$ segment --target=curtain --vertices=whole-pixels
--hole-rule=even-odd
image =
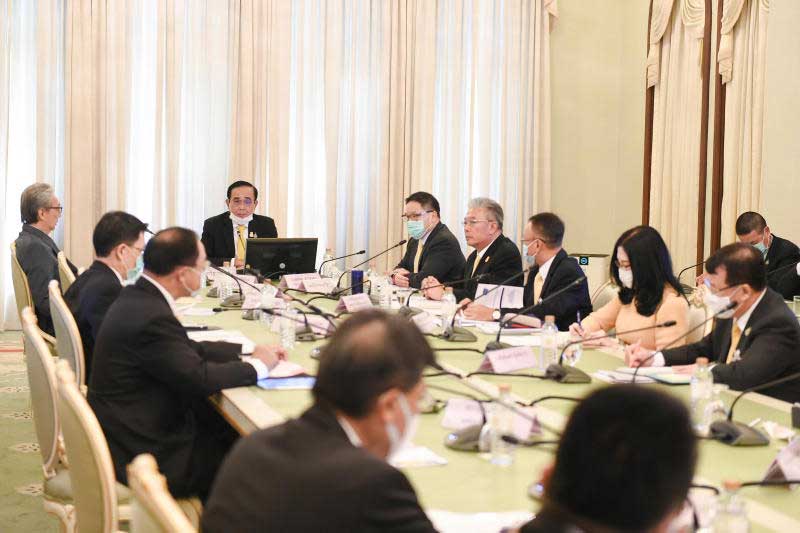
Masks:
[[[651,21],[650,46],[647,63],[647,87],[654,87],[653,139],[651,177],[650,224],[661,233],[671,252],[675,269],[695,263],[698,198],[702,88],[701,58],[705,11],[705,0],[654,0]]]
[[[723,244],[735,240],[735,222],[739,214],[746,211],[761,211],[763,186],[762,177],[763,169],[764,101],[769,0],[724,0],[723,5],[720,47],[718,57],[719,72],[726,87],[722,214]]]

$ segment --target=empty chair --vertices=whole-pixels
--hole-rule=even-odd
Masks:
[[[166,478],[159,472],[155,458],[149,454],[140,454],[127,467],[128,478],[133,497],[132,504],[131,529],[132,533],[192,533],[198,530],[201,507],[198,499],[176,501],[169,492],[167,487]],[[187,516],[191,516],[191,521]]]
[[[58,386],[58,413],[66,450],[69,455],[70,466],[69,471],[74,503],[75,523],[78,531],[105,533],[119,530],[119,521],[128,521],[130,517],[130,490],[116,481],[111,456],[102,430],[94,414],[78,386],[74,374],[67,360],[58,360],[56,367]]]
[[[65,255],[63,251],[58,251],[57,257],[59,276],[62,291],[65,293],[76,279],[75,275],[70,268]]]
[[[75,373],[76,381],[85,394],[85,360],[82,342],[76,322],[62,295],[57,282],[53,280],[48,285],[51,314],[56,335],[56,350],[59,358],[67,360]]]
[[[17,258],[16,251],[16,243],[12,242],[10,246],[11,250],[12,279],[14,290],[20,321],[22,321],[22,312],[24,308],[28,307],[34,310],[34,306],[27,277]],[[55,346],[55,339],[51,336],[43,331],[37,325],[35,326],[44,340],[51,346]]]

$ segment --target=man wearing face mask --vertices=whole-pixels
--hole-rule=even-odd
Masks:
[[[761,214],[754,212],[745,212],[738,217],[735,228],[739,242],[752,245],[761,253],[766,263],[767,283],[769,287],[781,293],[784,298],[789,299],[793,296],[790,291],[785,289],[784,280],[786,272],[794,264],[800,261],[800,250],[797,245],[772,233],[765,219]]]
[[[147,452],[154,455],[172,493],[177,497],[198,496],[205,500],[219,464],[238,436],[212,408],[206,397],[226,388],[252,385],[269,375],[269,371],[286,355],[280,347],[257,346],[249,357],[240,359],[242,345],[219,342],[195,342],[190,340],[176,315],[175,299],[195,294],[201,289],[207,262],[204,247],[193,231],[178,227],[162,230],[145,245],[143,273],[135,284],[124,288],[107,313],[96,340],[88,398],[107,439],[118,481],[126,483],[126,467],[136,455]]]
[[[781,296],[766,286],[766,269],[760,253],[755,247],[740,242],[723,247],[713,254],[706,263],[708,291],[705,304],[716,313],[724,310],[733,302],[737,306],[719,315],[713,331],[699,342],[654,353],[637,345],[626,347],[626,361],[630,366],[649,365],[660,366],[664,365],[675,366],[679,372],[694,373],[696,357],[707,357],[713,364],[712,371],[715,382],[729,385],[732,389],[743,390],[800,371],[800,325],[793,313],[785,304]],[[800,381],[792,381],[766,389],[762,393],[789,402],[800,402]]]
[[[523,306],[527,307],[568,286],[585,275],[575,259],[568,256],[562,245],[565,229],[563,221],[554,213],[541,213],[530,217],[523,230],[523,245],[526,267],[530,269],[525,287]],[[555,315],[557,328],[565,331],[577,316],[587,316],[592,310],[587,281],[583,282],[562,293],[557,297],[532,310],[530,314],[530,325],[538,327],[546,315]],[[516,309],[495,310],[473,302],[463,312],[467,318],[479,320],[498,320],[507,313],[514,313]]]
[[[433,352],[419,330],[407,320],[375,310],[355,314],[338,328],[323,350],[313,391],[314,404],[297,419],[249,435],[236,446],[223,464],[203,513],[201,528],[205,533],[274,531],[346,533],[353,532],[433,532],[433,527],[421,507],[406,476],[387,462],[402,445],[413,438],[418,414],[418,403],[424,394],[423,369],[434,362]]]
[[[397,286],[419,288],[423,279],[428,276],[433,276],[443,283],[459,280],[463,277],[465,260],[457,239],[440,220],[440,206],[436,198],[427,192],[416,192],[405,199],[404,218],[410,239],[404,257],[391,274],[392,282]]]
[[[109,308],[119,295],[124,283],[131,283],[137,279],[142,269],[142,253],[144,249],[144,233],[147,229],[147,225],[131,214],[119,211],[105,213],[98,222],[93,233],[93,243],[95,254],[95,259],[91,266],[79,276],[63,296],[75,319],[81,336],[85,360],[84,366],[87,384],[90,377],[95,340],[103,320]]]
[[[247,181],[238,180],[231,184],[227,190],[227,198],[225,202],[228,211],[205,220],[201,239],[205,247],[210,261],[215,265],[220,266],[227,262],[239,269],[245,267],[247,238],[277,238],[278,234],[273,218],[253,213],[258,205],[258,191],[256,187]]]

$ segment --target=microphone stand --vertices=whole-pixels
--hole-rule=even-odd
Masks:
[[[257,286],[240,279],[239,277],[213,264],[209,263],[209,266],[215,270],[233,279],[237,284],[239,291],[239,297],[232,295],[228,297],[220,303],[220,306],[224,308],[241,308],[244,302],[244,296],[242,288],[242,283],[251,287],[260,292],[261,288]]]
[[[365,249],[357,252],[342,256],[333,258],[322,262],[321,263],[318,269],[318,274],[322,275],[321,274],[321,270],[322,268],[326,263],[348,258],[356,255],[360,255],[366,253]]]
[[[405,238],[398,243],[383,251],[348,269],[343,272],[339,278],[335,287],[339,288],[342,280],[345,275],[349,272],[351,272],[356,268],[363,265],[376,258],[381,256],[398,247],[404,245],[407,241]]]
[[[455,281],[441,283],[423,288],[413,288],[406,299],[404,306],[400,308],[398,312],[401,316],[410,317],[418,314],[423,311],[419,309],[410,307],[410,299],[415,294],[429,289],[441,287],[449,287],[466,283],[473,281],[478,281],[486,277],[488,274],[483,273],[472,277]]]

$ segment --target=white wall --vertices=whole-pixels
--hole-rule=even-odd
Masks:
[[[600,0],[589,2],[582,0],[559,0],[559,16],[551,35],[552,111],[552,210],[564,218],[567,228],[565,247],[572,253],[608,253],[621,232],[641,222],[642,175],[645,102],[645,73],[648,2],[641,0]]]

